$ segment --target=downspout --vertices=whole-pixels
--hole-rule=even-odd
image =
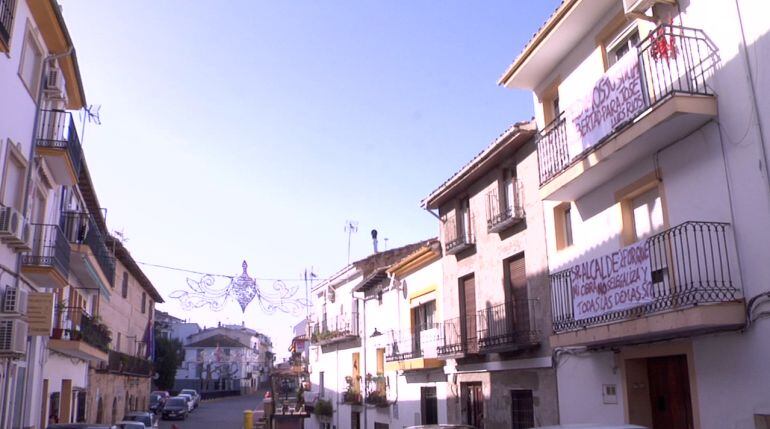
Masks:
[[[391,290],[395,290],[397,294],[397,319],[399,328],[399,335],[400,333],[400,329],[401,315],[400,306],[401,298],[398,294],[400,293],[400,288],[396,284],[395,273],[389,274],[390,282],[389,286]],[[396,371],[395,386],[395,394],[394,405],[397,405],[399,396],[399,371]]]
[[[743,46],[743,56],[746,68],[748,81],[751,92],[751,97],[758,128],[761,147],[760,148],[761,155],[764,163],[763,167],[768,187],[768,191],[770,194],[770,173],[768,170],[768,160],[767,147],[764,136],[764,130],[763,123],[758,104],[755,85],[750,60],[741,10],[739,4],[739,0],[735,0],[735,4],[739,22],[741,38]]]

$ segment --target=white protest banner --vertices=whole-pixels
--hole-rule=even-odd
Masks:
[[[578,320],[602,315],[610,312],[632,308],[653,301],[650,265],[650,252],[646,239],[637,243],[618,250],[607,255],[592,259],[574,266],[570,270],[570,283],[573,299],[574,318]]]
[[[593,146],[615,130],[620,125],[633,118],[644,109],[645,104],[639,67],[638,56],[635,49],[627,53],[611,67],[606,72],[591,88],[589,92],[571,104],[565,113],[569,158],[573,159],[585,150]]]

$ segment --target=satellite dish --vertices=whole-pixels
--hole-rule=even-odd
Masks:
[[[157,372],[156,371],[152,377],[153,380],[158,380],[160,377],[159,373]]]
[[[408,289],[407,284],[405,280],[402,280],[401,283],[401,288],[403,295],[404,299],[407,299],[408,295]]]

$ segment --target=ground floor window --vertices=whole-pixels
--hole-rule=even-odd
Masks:
[[[374,429],[389,429],[389,425],[385,423],[377,422],[375,422],[374,425]]]
[[[361,429],[360,424],[360,412],[353,411],[352,413],[351,411],[351,429]]]
[[[511,397],[512,429],[528,429],[535,426],[534,419],[534,409],[533,394],[531,390],[511,390]]]

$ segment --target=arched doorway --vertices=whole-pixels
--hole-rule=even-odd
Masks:
[[[117,413],[118,415],[118,401],[116,396],[113,400],[112,406],[111,421],[112,424],[115,424],[118,420]]]
[[[104,423],[104,418],[103,401],[101,397],[100,396],[97,400],[96,409],[96,422],[100,424]]]

